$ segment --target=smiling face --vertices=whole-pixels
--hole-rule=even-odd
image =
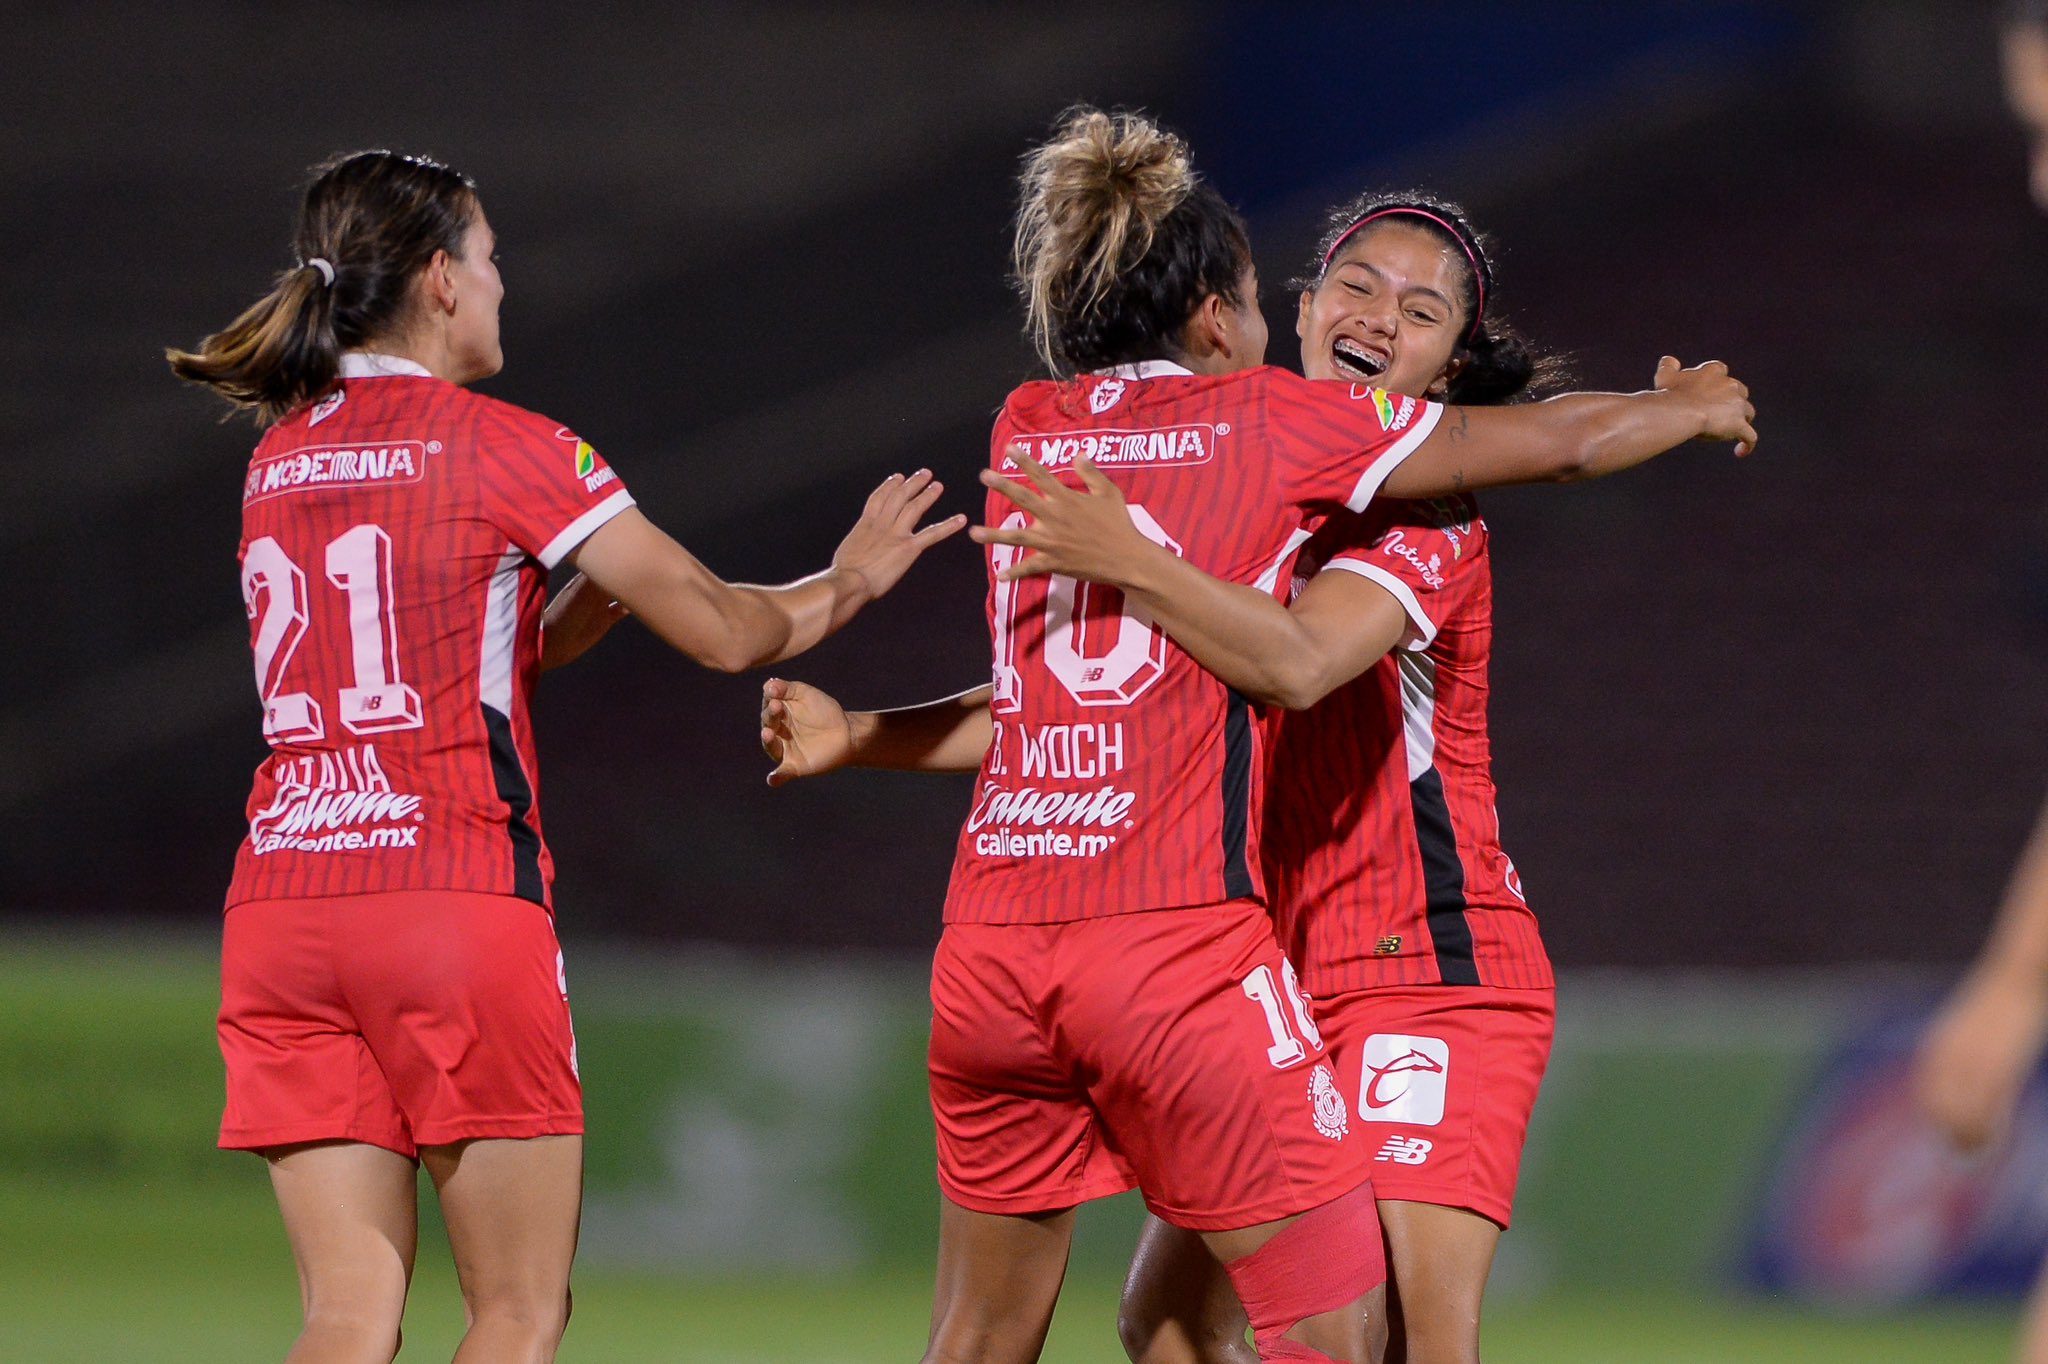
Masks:
[[[1441,399],[1462,364],[1455,351],[1471,320],[1466,302],[1471,266],[1460,251],[1434,232],[1396,217],[1369,225],[1345,241],[1316,286],[1301,296],[1296,331],[1301,340],[1304,372],[1308,378],[1359,381],[1403,395]]]

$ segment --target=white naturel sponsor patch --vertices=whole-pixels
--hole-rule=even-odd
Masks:
[[[1375,547],[1381,555],[1402,560],[1410,565],[1427,586],[1434,590],[1439,590],[1444,586],[1443,565],[1440,554],[1429,553],[1426,557],[1420,549],[1409,542],[1405,530],[1394,529],[1383,536]]]
[[[260,459],[251,463],[245,482],[245,505],[283,494],[314,489],[410,484],[420,482],[428,454],[438,448],[438,442],[401,441],[392,443],[347,447],[305,447]]]
[[[1218,438],[1229,435],[1229,424],[1192,423],[1139,430],[1096,430],[1071,432],[1018,434],[1013,440],[1040,464],[1052,469],[1070,466],[1083,457],[1100,466],[1184,467],[1206,464],[1213,460]],[[1015,473],[1019,468],[1006,453],[999,466],[1002,472]]]
[[[1444,1114],[1450,1053],[1449,1045],[1439,1038],[1399,1034],[1374,1034],[1365,1040],[1360,1080],[1359,1109],[1361,1120],[1431,1126],[1441,1122]]]

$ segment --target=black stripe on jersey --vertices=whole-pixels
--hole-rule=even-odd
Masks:
[[[1473,939],[1466,912],[1464,871],[1441,777],[1433,767],[1411,782],[1411,798],[1418,846],[1424,874],[1427,918],[1440,979],[1444,984],[1473,985],[1481,984],[1474,957]]]
[[[1249,865],[1250,792],[1252,757],[1251,719],[1248,699],[1232,688],[1228,693],[1225,728],[1225,749],[1222,779],[1222,841],[1224,860],[1224,892],[1228,899],[1250,898],[1255,891]]]
[[[508,830],[513,862],[513,895],[545,905],[545,890],[540,863],[541,842],[536,830],[527,818],[533,807],[533,792],[520,763],[510,719],[489,705],[479,705],[489,741],[489,749],[497,795],[509,806]]]

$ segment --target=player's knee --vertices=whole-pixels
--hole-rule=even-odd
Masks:
[[[1403,1321],[1401,1358],[1405,1364],[1479,1364],[1479,1333],[1476,1313],[1459,1313],[1453,1310],[1427,1311],[1417,1314],[1410,1308]]]
[[[1007,1361],[1037,1360],[1044,1335],[1044,1322],[987,1299],[972,1299],[960,1294],[943,1306],[934,1322],[923,1364],[1003,1364]]]
[[[1128,1293],[1119,1304],[1117,1327],[1119,1340],[1128,1359],[1134,1364],[1166,1364],[1166,1356],[1150,1353],[1163,1325],[1163,1318],[1144,1302],[1135,1300]]]
[[[402,1342],[400,1319],[402,1313],[357,1304],[329,1305],[315,1304],[305,1312],[302,1335],[325,1343],[338,1354],[362,1360],[390,1361],[396,1358]]]
[[[487,1324],[500,1333],[509,1332],[530,1340],[552,1343],[559,1342],[565,1332],[571,1309],[571,1299],[565,1288],[519,1290],[473,1296],[468,1303],[474,1324]]]
[[[1245,1339],[1246,1321],[1241,1311],[1218,1311],[1219,1304],[1208,1300],[1194,1316],[1175,1311],[1158,1297],[1159,1280],[1134,1272],[1120,1301],[1117,1326],[1120,1343],[1132,1364],[1259,1364],[1258,1357]]]
[[[1120,1307],[1117,1326],[1120,1341],[1131,1364],[1260,1364],[1258,1355],[1244,1337],[1244,1323],[1241,1318],[1231,1325],[1218,1322],[1182,1322],[1127,1299]]]
[[[1302,1216],[1256,1251],[1225,1265],[1250,1320],[1260,1360],[1328,1364],[1334,1357],[1293,1337],[1297,1326],[1349,1307],[1386,1282],[1385,1263],[1375,1202],[1369,1184]],[[1371,1339],[1382,1323],[1360,1321],[1347,1351],[1359,1357],[1346,1364],[1364,1364],[1376,1354]]]

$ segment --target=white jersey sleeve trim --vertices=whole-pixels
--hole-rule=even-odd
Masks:
[[[1311,532],[1305,528],[1297,527],[1289,536],[1282,549],[1253,584],[1257,590],[1271,594],[1276,591],[1280,569],[1294,552],[1311,537]]]
[[[1442,405],[1426,401],[1419,404],[1420,410],[1416,423],[1370,464],[1346,501],[1346,505],[1354,512],[1363,512],[1389,475],[1405,461],[1433,431],[1444,410]]]
[[[628,491],[621,489],[578,517],[554,537],[537,557],[546,568],[553,569],[567,555],[604,524],[636,503]]]
[[[1420,652],[1427,649],[1435,639],[1438,629],[1409,584],[1377,565],[1349,558],[1334,558],[1324,565],[1324,571],[1341,570],[1363,577],[1388,591],[1400,604],[1410,623],[1410,628],[1402,647],[1412,652]]]

